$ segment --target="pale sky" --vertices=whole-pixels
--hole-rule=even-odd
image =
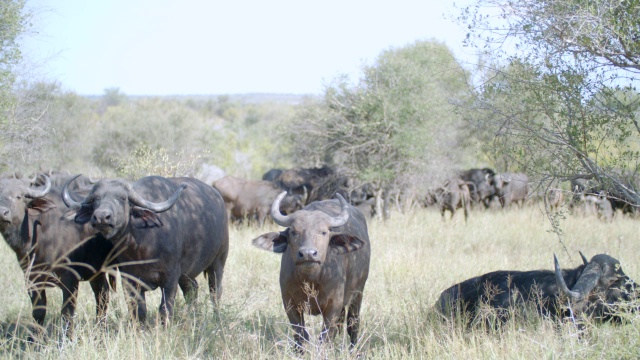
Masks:
[[[29,37],[24,41],[26,57],[42,64],[41,71],[48,79],[60,81],[64,89],[83,95],[101,95],[106,88],[118,88],[127,95],[200,95],[258,93],[321,94],[328,83],[340,74],[350,74],[352,78],[359,76],[362,64],[371,64],[383,50],[405,46],[420,40],[436,39],[447,44],[459,59],[474,60],[470,50],[462,47],[465,30],[450,19],[460,14],[453,3],[445,0],[354,0],[294,1],[290,0],[60,0],[28,0],[27,6],[39,10],[34,25],[38,34]]]

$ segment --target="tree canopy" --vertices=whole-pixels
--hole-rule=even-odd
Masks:
[[[640,200],[635,182],[640,164],[640,128],[637,123],[639,98],[635,88],[640,62],[640,21],[638,1],[597,0],[593,1],[575,0],[546,1],[476,0],[473,6],[464,9],[459,20],[469,27],[468,44],[487,52],[479,79],[472,90],[473,99],[464,108],[464,116],[491,140],[486,149],[505,170],[525,170],[544,184],[579,178],[592,179],[596,185],[635,205],[640,205]]]
[[[392,187],[409,190],[424,189],[425,185],[435,183],[443,178],[450,165],[459,163],[463,155],[459,150],[462,144],[460,128],[462,124],[452,112],[452,100],[463,96],[468,73],[458,65],[450,50],[444,44],[433,41],[419,41],[404,47],[386,50],[380,54],[373,64],[363,68],[362,77],[355,83],[346,77],[338,77],[326,89],[323,101],[302,108],[290,129],[293,147],[292,151],[298,162],[316,165],[327,163],[335,165],[348,175],[362,182],[371,183],[378,191]]]
[[[24,11],[25,5],[25,0],[9,0],[0,2],[0,124],[7,123],[10,110],[15,103],[13,88],[17,76],[16,75],[15,69],[22,59],[19,43],[20,36],[24,33],[28,25],[29,15]]]

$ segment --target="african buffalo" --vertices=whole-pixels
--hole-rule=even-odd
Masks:
[[[487,168],[478,169],[474,168],[462,172],[458,176],[464,181],[473,183],[476,187],[474,189],[470,189],[472,202],[477,204],[482,203],[487,207],[489,206],[489,202],[495,193],[495,189],[491,184],[492,179],[495,174],[494,170]]]
[[[471,202],[471,193],[470,188],[474,189],[474,183],[465,181],[459,178],[455,178],[449,180],[440,188],[435,191],[435,195],[440,207],[440,211],[443,219],[445,219],[445,211],[449,210],[451,214],[452,219],[456,210],[460,208],[464,210],[465,221],[467,220]]]
[[[312,315],[322,314],[324,327],[320,340],[333,339],[339,327],[343,326],[346,316],[348,333],[352,345],[356,344],[358,337],[359,315],[364,287],[368,276],[370,259],[370,245],[365,218],[359,210],[346,202],[342,196],[337,195],[338,200],[329,200],[314,202],[302,209],[290,215],[282,215],[279,210],[279,203],[286,194],[282,192],[273,203],[270,213],[277,225],[288,227],[284,231],[264,234],[254,239],[252,243],[255,247],[281,254],[280,287],[284,307],[295,334],[294,338],[298,347],[302,347],[302,341],[309,341],[309,334],[304,328],[304,314],[307,310]]]
[[[614,212],[612,205],[612,203],[608,198],[605,192],[601,191],[597,196],[591,194],[584,196],[584,200],[585,214],[596,214],[598,218],[604,221],[609,222],[613,220]]]
[[[107,242],[90,227],[60,220],[67,210],[61,198],[61,188],[51,186],[51,182],[46,175],[41,175],[43,187],[33,188],[26,180],[12,179],[0,179],[0,231],[8,244],[15,253],[22,269],[29,281],[28,290],[33,306],[32,314],[37,324],[44,325],[47,301],[45,287],[56,286],[63,290],[62,315],[68,329],[71,329],[76,305],[79,281],[89,281],[95,295],[98,321],[104,318],[109,298],[109,288],[107,276],[102,271],[108,264],[113,245]],[[109,277],[113,284],[114,277]]]
[[[277,177],[281,175],[283,171],[282,169],[281,169],[274,168],[269,170],[263,174],[262,179],[264,181],[274,181]]]
[[[564,193],[562,189],[554,188],[550,188],[545,193],[545,200],[550,210],[556,210],[561,207],[564,201]]]
[[[436,309],[447,318],[454,318],[461,315],[472,321],[479,313],[481,306],[487,306],[495,310],[498,319],[505,320],[513,308],[526,309],[528,305],[534,307],[539,314],[554,317],[569,317],[572,311],[575,316],[581,314],[603,320],[617,320],[615,310],[617,302],[633,300],[637,296],[636,285],[622,270],[619,261],[608,255],[602,254],[594,256],[589,262],[581,253],[583,264],[573,269],[561,270],[554,254],[555,270],[515,271],[496,271],[466,280],[443,291],[436,305]],[[562,297],[571,299],[571,309],[567,309]]]
[[[276,185],[269,181],[256,181],[248,180],[231,176],[227,176],[213,183],[213,187],[219,191],[232,218],[238,220],[255,218],[260,226],[262,226],[269,212],[271,205],[275,199],[282,190]],[[303,207],[304,200],[303,195],[295,194],[288,194],[281,203],[281,211],[286,214],[290,214]]]
[[[523,205],[529,193],[529,180],[527,175],[523,173],[502,173],[494,175],[490,183],[495,189],[495,195],[499,200],[503,208],[507,208],[513,203]]]
[[[624,193],[630,190],[635,193],[636,186],[633,181],[628,179],[622,181],[622,188],[611,183],[605,184],[599,183],[593,179],[575,178],[571,180],[573,196],[570,206],[571,210],[577,207],[579,213],[584,204],[584,200],[587,199],[592,201],[599,197],[602,193],[606,194],[606,198],[610,203],[612,214],[619,210],[624,214],[635,215],[637,212],[637,207],[634,200]],[[629,190],[623,191],[624,187]],[[607,206],[604,202],[602,206]]]
[[[336,171],[332,168],[328,166],[323,166],[319,168],[296,168],[283,170],[282,173],[273,180],[278,186],[289,193],[293,193],[302,194],[306,192],[309,193],[319,186],[327,178],[335,175]]]
[[[172,315],[177,288],[181,288],[187,300],[195,299],[197,291],[196,277],[203,272],[207,275],[211,299],[216,304],[220,297],[223,271],[228,252],[228,221],[222,197],[214,188],[198,180],[191,178],[167,178],[156,176],[149,176],[132,183],[121,179],[101,180],[94,185],[86,198],[79,203],[70,198],[66,186],[63,190],[64,201],[70,209],[67,217],[81,224],[89,223],[107,239],[116,249],[119,270],[127,275],[125,279],[129,285],[130,305],[131,312],[142,324],[146,319],[145,291],[160,287],[162,291],[160,314],[163,322]]]

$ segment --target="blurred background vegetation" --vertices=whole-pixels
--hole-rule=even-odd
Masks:
[[[337,75],[320,94],[307,96],[266,94],[178,96],[165,97],[129,96],[116,88],[107,88],[101,96],[82,96],[66,89],[60,82],[36,79],[28,70],[19,48],[20,38],[29,35],[34,17],[23,0],[0,2],[0,173],[30,173],[53,170],[82,173],[95,177],[119,176],[133,179],[150,174],[170,176],[197,176],[204,166],[214,166],[226,174],[255,180],[271,168],[332,166],[358,183],[371,183],[375,191],[410,198],[438,185],[461,169],[489,166],[499,172],[526,172],[532,182],[547,186],[580,178],[593,180],[634,206],[640,206],[638,175],[640,168],[640,97],[635,87],[640,61],[637,7],[634,2],[599,0],[588,6],[579,0],[566,0],[540,5],[536,1],[474,0],[455,19],[468,30],[467,45],[480,53],[477,64],[462,65],[445,43],[427,39],[382,51],[372,63],[363,65],[357,79]]]

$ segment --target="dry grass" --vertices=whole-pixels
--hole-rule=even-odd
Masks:
[[[626,273],[636,280],[640,279],[638,259],[640,244],[637,233],[637,220],[619,218],[609,224],[592,218],[568,217],[561,223],[564,234],[561,244],[557,235],[551,232],[549,222],[537,208],[529,207],[515,212],[473,212],[465,226],[462,215],[444,223],[438,213],[424,210],[405,215],[396,214],[386,223],[372,222],[369,229],[373,256],[370,276],[365,291],[362,314],[361,339],[355,352],[349,353],[346,338],[337,339],[331,346],[311,347],[305,358],[369,358],[373,359],[436,358],[441,359],[640,358],[640,315],[630,315],[628,324],[621,325],[588,325],[584,330],[547,320],[508,322],[500,332],[445,325],[434,317],[432,306],[442,290],[455,283],[482,273],[499,269],[551,269],[555,252],[564,268],[580,264],[579,249],[588,257],[598,253],[607,253],[619,259]],[[201,288],[196,305],[188,307],[179,295],[174,321],[167,328],[155,324],[159,298],[158,289],[148,295],[150,318],[147,330],[136,329],[128,322],[123,293],[114,293],[109,308],[107,331],[98,330],[94,323],[95,305],[92,292],[86,282],[81,285],[75,336],[66,340],[59,331],[61,300],[60,290],[48,290],[49,303],[47,320],[48,338],[34,344],[27,343],[26,327],[31,323],[30,306],[21,272],[12,252],[5,245],[0,254],[0,282],[4,287],[0,294],[0,354],[1,358],[164,359],[171,358],[190,359],[213,358],[235,359],[298,358],[290,345],[292,334],[282,307],[278,284],[279,256],[251,247],[250,240],[263,232],[278,230],[271,224],[263,229],[250,228],[232,229],[231,248],[226,268],[222,306],[217,312],[208,300],[204,278],[198,278]],[[317,339],[322,319],[310,318],[308,325],[312,338]]]

